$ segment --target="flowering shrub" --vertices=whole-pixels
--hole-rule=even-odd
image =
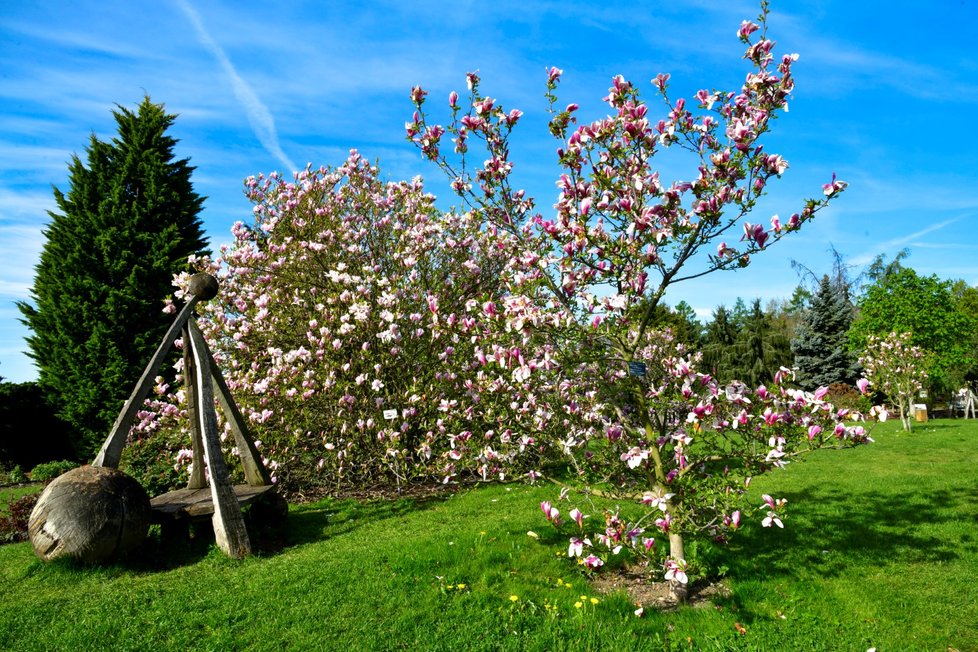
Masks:
[[[558,141],[559,193],[552,219],[534,212],[535,201],[513,187],[508,141],[522,114],[483,94],[477,74],[467,74],[468,100],[462,104],[454,91],[447,100],[452,119],[445,125],[430,122],[425,107],[427,92],[416,86],[410,94],[417,110],[406,126],[408,138],[451,178],[454,191],[487,225],[497,247],[509,254],[504,276],[512,297],[528,297],[521,312],[509,315],[509,331],[525,331],[552,346],[562,385],[575,388],[574,398],[553,409],[565,425],[560,436],[545,442],[564,453],[590,488],[632,498],[647,509],[633,521],[611,512],[597,519],[596,534],[588,535],[583,513],[576,506],[562,522],[559,508],[548,502],[541,506],[547,519],[577,530],[567,553],[593,570],[625,546],[652,555],[656,546],[650,531],[668,537],[669,551],[661,555],[663,573],[680,591],[688,579],[683,537],[707,535],[721,540],[741,524],[743,492],[753,475],[785,465],[794,454],[822,446],[846,446],[870,441],[863,428],[842,423],[848,414],[824,402],[824,388],[810,395],[785,386],[787,370],[778,371],[776,387],[719,386],[712,378],[695,370],[696,359],[650,329],[656,306],[670,285],[713,272],[747,266],[753,256],[805,225],[847,186],[834,176],[790,218],[771,217],[770,226],[746,220],[769,183],[789,169],[784,157],[766,150],[761,140],[795,88],[792,67],[798,55],[775,56],[766,32],[767,4],[763,3],[759,24],[744,20],[738,32],[752,68],[737,91],[700,90],[691,101],[669,98],[667,74],[652,80],[666,110],[657,120],[633,83],[616,76],[605,99],[610,116],[589,124],[576,124],[577,103],[558,108],[556,90],[563,71],[551,67],[547,81],[551,132]],[[657,152],[677,146],[697,161],[695,177],[668,182],[651,165]],[[762,525],[783,526],[784,500],[764,498]],[[473,142],[486,151],[482,166],[471,163]],[[451,137],[451,151],[442,146]]]
[[[869,336],[860,363],[864,366],[866,375],[873,383],[898,409],[904,429],[908,431],[912,430],[914,398],[919,394],[927,377],[926,370],[928,363],[927,354],[919,347],[911,344],[913,334],[892,332],[885,337]]]
[[[843,408],[856,413],[868,414],[872,407],[872,403],[870,397],[861,392],[858,388],[843,382],[837,382],[829,385],[825,400],[831,403],[838,408]]]
[[[784,527],[786,500],[763,496],[763,505],[748,503],[747,489],[753,477],[788,464],[793,457],[818,448],[842,448],[872,441],[863,426],[849,421],[860,417],[825,401],[826,388],[810,393],[788,387],[791,371],[782,367],[777,373],[774,387],[749,388],[737,382],[724,386],[694,368],[696,355],[686,356],[667,336],[659,335],[660,343],[645,350],[645,377],[626,377],[617,383],[623,394],[617,404],[611,405],[603,429],[566,450],[585,485],[584,497],[565,490],[556,504],[542,503],[543,516],[569,536],[568,554],[588,569],[598,569],[608,556],[627,552],[664,569],[664,578],[685,585],[692,570],[685,553],[684,538],[707,538],[723,544],[750,514],[757,514],[763,527]],[[592,504],[588,492],[632,500],[632,506],[584,514]]]
[[[235,224],[233,245],[222,248],[219,260],[197,260],[198,267],[220,277],[220,296],[201,307],[199,321],[235,397],[278,477],[288,484],[399,482],[432,477],[447,481],[463,471],[485,479],[502,476],[519,453],[525,465],[538,458],[533,433],[548,428],[551,420],[543,404],[555,377],[545,380],[552,348],[545,344],[534,348],[502,347],[487,337],[495,327],[510,328],[528,308],[526,297],[505,296],[500,279],[506,252],[494,246],[471,213],[441,213],[419,182],[384,183],[375,168],[354,151],[339,169],[306,169],[289,183],[276,175],[247,179],[247,193],[254,204],[255,224]],[[151,430],[182,419],[182,395],[160,387],[162,398],[148,408],[138,429]],[[523,387],[522,380],[539,367],[533,388]],[[190,451],[182,451],[173,464],[189,461]]]

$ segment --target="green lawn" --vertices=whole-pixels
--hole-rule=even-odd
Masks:
[[[40,493],[43,489],[42,483],[29,483],[18,485],[0,487],[0,513],[3,513],[8,507],[10,503],[24,496],[36,493]]]
[[[27,543],[0,547],[0,650],[237,650],[496,650],[701,649],[724,650],[978,650],[978,422],[934,421],[906,436],[890,423],[876,430],[877,444],[855,450],[820,453],[752,483],[751,492],[788,497],[790,511],[783,531],[750,526],[722,554],[732,595],[711,606],[635,617],[627,597],[598,595],[560,552],[560,539],[551,533],[536,505],[557,493],[552,486],[492,486],[435,500],[378,502],[330,501],[292,507],[287,535],[289,547],[236,563],[205,544],[182,544],[162,555],[166,560],[91,570],[39,562]],[[161,544],[152,540],[146,550],[158,555]],[[541,533],[540,542],[527,536],[528,529]]]

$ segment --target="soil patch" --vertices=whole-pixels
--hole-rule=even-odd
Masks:
[[[606,594],[624,590],[633,603],[644,608],[665,611],[673,610],[680,606],[670,591],[668,582],[649,580],[645,567],[627,567],[620,570],[602,573],[592,580],[592,586],[598,591]],[[713,582],[706,580],[698,580],[690,585],[686,604],[695,607],[704,607],[713,606],[713,599],[730,597],[730,589],[721,582]]]

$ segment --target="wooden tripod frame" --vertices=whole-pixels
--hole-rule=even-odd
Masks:
[[[237,406],[205,340],[193,317],[195,303],[215,297],[218,289],[217,280],[209,274],[201,273],[191,277],[187,302],[169,329],[122,409],[92,465],[117,468],[136,414],[144,402],[154,382],[155,375],[176,340],[178,334],[182,334],[185,384],[191,428],[194,465],[187,488],[154,499],[154,504],[169,504],[204,494],[202,500],[208,499],[204,490],[209,485],[209,498],[214,508],[212,520],[217,545],[230,557],[241,558],[251,553],[251,546],[241,509],[243,499],[249,500],[272,488],[271,479]],[[216,397],[233,433],[247,483],[244,487],[233,487],[221,449],[215,402]],[[209,482],[204,474],[204,461],[209,469]],[[188,500],[200,502],[199,497]]]

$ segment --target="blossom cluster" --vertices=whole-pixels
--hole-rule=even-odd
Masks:
[[[913,407],[915,398],[920,392],[927,377],[928,355],[923,349],[912,344],[913,337],[911,333],[892,332],[884,337],[869,336],[863,354],[858,361],[864,367],[866,376],[873,381],[876,388],[885,395],[896,406],[906,431],[912,429]]]
[[[788,162],[761,142],[793,92],[795,55],[776,56],[766,33],[766,5],[758,23],[745,21],[738,30],[750,68],[740,89],[699,91],[691,100],[670,98],[668,74],[652,79],[665,111],[657,120],[635,85],[619,76],[610,81],[607,118],[578,125],[576,103],[559,109],[556,92],[563,71],[547,70],[547,90],[559,172],[553,215],[543,216],[525,191],[514,187],[509,141],[523,114],[482,93],[478,74],[467,74],[468,99],[449,94],[450,121],[443,125],[428,121],[425,89],[411,89],[416,111],[406,125],[407,137],[448,176],[465,210],[440,211],[420,181],[382,182],[378,170],[355,151],[339,168],[307,168],[288,181],[275,174],[247,179],[245,189],[254,206],[253,224],[236,223],[234,243],[197,266],[220,277],[221,294],[201,307],[199,320],[235,397],[285,482],[399,483],[419,478],[539,478],[556,459],[568,465],[586,502],[569,490],[540,506],[546,520],[569,531],[567,553],[591,573],[625,550],[656,561],[664,578],[683,586],[694,569],[684,552],[684,536],[726,540],[751,513],[766,527],[784,527],[786,500],[765,495],[759,505],[745,493],[753,476],[788,465],[795,456],[816,448],[852,446],[872,441],[857,416],[825,402],[825,388],[810,394],[790,387],[791,370],[777,369],[770,387],[720,383],[697,367],[699,357],[654,327],[656,309],[669,286],[697,276],[747,266],[752,257],[802,228],[847,187],[834,176],[794,214],[758,221],[749,216],[770,183],[789,170]],[[655,155],[668,148],[682,148],[696,163],[693,176],[668,182],[653,166]],[[181,394],[163,391],[139,427],[155,428],[153,415],[179,415]],[[595,511],[586,501],[594,493],[628,500],[628,508]]]
[[[664,577],[686,583],[688,560],[672,551],[672,537],[706,537],[721,543],[741,527],[744,515],[758,513],[763,527],[784,527],[786,500],[765,495],[762,505],[753,505],[747,491],[753,477],[786,466],[797,456],[818,448],[846,448],[872,441],[859,415],[825,402],[826,387],[811,393],[790,387],[792,371],[780,368],[771,387],[750,388],[739,382],[721,385],[709,375],[696,370],[694,356],[681,358],[682,348],[661,332],[657,343],[646,346],[645,377],[622,376],[618,405],[607,404],[602,430],[588,430],[587,435],[565,450],[586,482],[584,492],[564,491],[557,502],[540,504],[546,520],[569,535],[568,556],[579,559],[589,570],[602,566],[607,558],[623,552],[660,564]],[[612,509],[593,519],[577,501],[590,502],[589,490],[631,501],[631,506]],[[561,503],[566,503],[566,517],[561,518]],[[865,380],[859,389],[870,391]]]
[[[556,502],[540,505],[550,523],[573,530],[567,553],[591,571],[624,549],[660,558],[664,576],[680,585],[688,578],[683,536],[707,536],[721,541],[740,526],[742,514],[757,510],[764,526],[783,526],[785,500],[767,497],[761,507],[744,503],[751,476],[787,465],[793,456],[819,447],[845,447],[872,441],[856,416],[825,402],[825,388],[811,394],[789,387],[790,370],[775,370],[773,387],[722,386],[708,374],[696,371],[697,354],[683,350],[653,327],[657,307],[670,285],[707,274],[747,266],[753,257],[804,226],[847,188],[835,175],[788,217],[771,216],[769,226],[750,217],[769,184],[788,170],[788,162],[761,142],[779,112],[785,111],[794,86],[795,54],[776,56],[766,28],[767,5],[757,23],[745,20],[738,31],[750,68],[741,87],[732,91],[702,89],[689,100],[669,96],[669,75],[659,74],[652,81],[665,111],[658,120],[633,83],[616,75],[604,99],[610,113],[603,119],[579,125],[576,104],[558,105],[556,91],[564,71],[554,67],[547,70],[547,93],[559,172],[553,216],[535,212],[536,202],[514,186],[508,141],[521,115],[482,93],[478,74],[467,74],[468,102],[463,104],[455,91],[448,98],[451,120],[442,125],[429,120],[426,91],[417,86],[410,95],[417,111],[406,124],[407,138],[448,175],[459,198],[486,222],[499,249],[508,252],[509,262],[503,271],[512,292],[529,298],[512,330],[528,329],[536,341],[552,345],[562,384],[576,388],[577,394],[559,410],[564,429],[546,444],[565,455],[588,495],[591,491],[634,499],[645,508],[635,519],[613,510],[587,522],[582,506],[569,504],[563,520]],[[666,181],[653,164],[657,153],[678,147],[696,162],[694,176]],[[484,149],[482,165],[471,163],[475,141]],[[455,147],[440,147],[450,137]],[[599,524],[592,532],[584,522]]]
[[[540,458],[538,434],[554,426],[552,405],[560,393],[570,398],[574,388],[559,388],[552,346],[530,343],[529,327],[542,325],[540,313],[526,296],[509,294],[502,280],[508,260],[473,213],[440,212],[419,179],[396,183],[381,181],[379,170],[354,151],[338,169],[305,169],[288,182],[277,175],[248,178],[245,189],[254,206],[254,224],[236,223],[233,244],[223,247],[217,260],[196,259],[197,268],[217,275],[222,286],[218,297],[200,307],[199,321],[243,413],[285,480],[294,484],[321,480],[335,486],[366,482],[404,482],[420,478],[450,481],[462,472],[484,479],[506,477],[514,470],[536,476],[531,466]],[[183,396],[172,392],[150,415],[177,414]],[[152,418],[140,427],[154,427]],[[186,275],[175,282],[185,287]]]

